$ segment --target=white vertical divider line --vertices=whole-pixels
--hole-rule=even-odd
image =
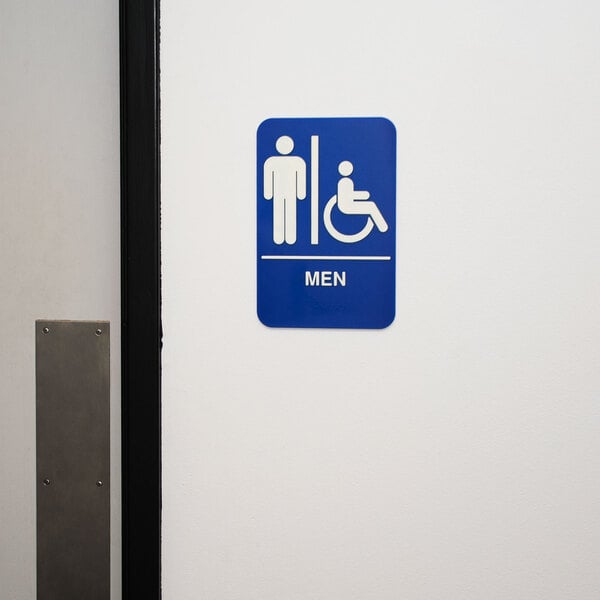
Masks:
[[[316,134],[311,137],[311,201],[311,245],[318,245],[319,237],[319,138]]]

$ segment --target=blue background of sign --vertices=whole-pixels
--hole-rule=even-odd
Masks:
[[[384,328],[392,322],[395,314],[396,134],[394,124],[383,118],[283,118],[266,120],[259,126],[257,134],[257,307],[261,322],[272,327],[365,328]],[[297,241],[293,245],[273,243],[273,201],[263,199],[263,165],[269,157],[278,155],[274,144],[281,135],[290,136],[295,141],[291,156],[300,156],[305,160],[307,169],[307,198],[297,201]],[[350,244],[337,241],[328,234],[323,222],[323,211],[327,202],[336,192],[339,178],[338,165],[345,159],[354,164],[353,178],[355,189],[369,191],[390,228],[383,233],[376,228],[362,241]],[[312,135],[319,135],[319,245],[312,245],[310,237],[310,165]],[[305,271],[346,271],[346,286],[328,287],[305,286]],[[306,260],[262,260],[262,255],[392,256],[390,261]],[[362,229],[368,219],[364,215],[344,215],[335,207],[332,214],[333,225],[342,233],[353,234]]]

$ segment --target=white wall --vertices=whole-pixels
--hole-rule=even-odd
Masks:
[[[162,132],[164,304],[163,571],[165,600],[453,600],[596,600],[600,594],[600,442],[600,269],[600,172],[600,6],[591,0],[410,2],[273,1],[204,3],[181,0],[162,3]],[[384,331],[273,330],[262,326],[255,315],[255,130],[266,116],[388,116],[398,129],[398,273],[396,322]]]
[[[0,382],[0,598],[8,600],[33,600],[35,596],[35,350],[34,319],[105,319],[111,321],[112,482],[112,541],[113,598],[120,597],[120,347],[119,140],[118,2],[18,0],[1,0],[0,11]]]

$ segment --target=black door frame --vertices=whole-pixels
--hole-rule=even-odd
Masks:
[[[122,342],[122,560],[123,600],[153,600],[161,597],[161,562],[160,549],[161,527],[161,330],[160,235],[160,114],[159,77],[159,0],[120,0],[121,196]]]

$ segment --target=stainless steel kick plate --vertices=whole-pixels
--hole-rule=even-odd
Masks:
[[[109,353],[110,331],[109,322],[49,321],[36,321],[36,409],[37,470],[37,600],[110,600],[110,395]]]

